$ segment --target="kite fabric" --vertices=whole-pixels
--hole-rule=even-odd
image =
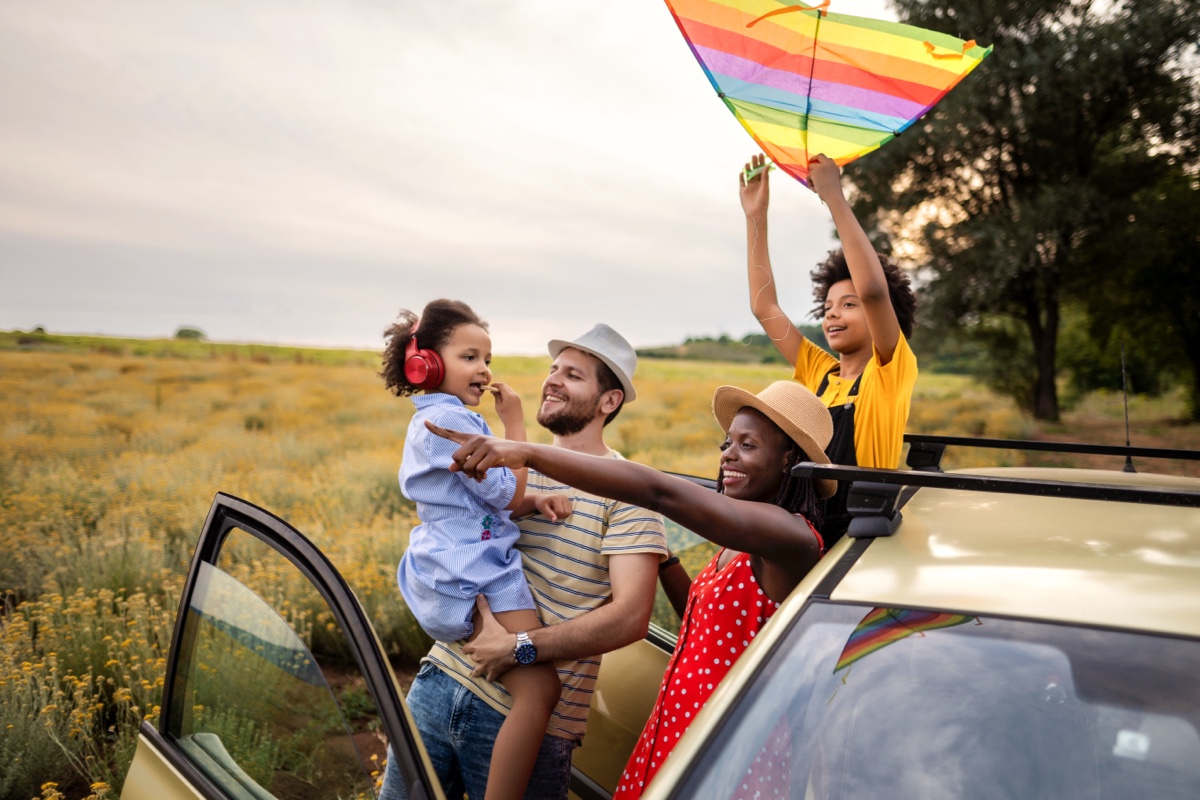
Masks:
[[[834,673],[849,666],[856,661],[880,649],[916,633],[960,625],[977,619],[973,616],[905,609],[881,608],[877,607],[868,612],[852,632],[845,645],[834,669]]]
[[[829,0],[816,7],[782,3],[777,0],[665,0],[691,50],[721,98],[770,159],[783,170],[806,184],[810,159],[821,152],[843,165],[878,148],[921,117],[993,50],[969,41],[904,24],[826,12]]]

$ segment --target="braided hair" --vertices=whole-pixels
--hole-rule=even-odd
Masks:
[[[772,503],[793,514],[800,514],[818,531],[823,523],[823,504],[817,492],[815,483],[811,478],[794,476],[791,472],[796,465],[809,459],[799,446],[789,440],[789,449],[787,459],[787,468],[778,493]],[[722,466],[718,471],[717,484],[717,492],[724,495],[724,471]]]

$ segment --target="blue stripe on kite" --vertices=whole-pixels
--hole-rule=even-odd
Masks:
[[[810,119],[809,127],[822,120],[891,132],[904,129],[912,122],[905,118],[869,112],[815,98],[807,98],[768,87],[721,76],[723,92],[728,98],[760,105],[791,113],[803,115],[807,113]]]
[[[879,114],[907,120],[914,115],[919,115],[925,106],[921,103],[894,95],[852,85],[815,78],[785,70],[780,70],[731,54],[714,50],[704,50],[705,54],[716,73],[723,77],[717,81],[725,86],[725,79],[742,84],[748,83],[800,97],[808,96],[830,103],[844,105],[864,114]]]

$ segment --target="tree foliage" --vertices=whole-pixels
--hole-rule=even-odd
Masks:
[[[1064,302],[1081,295],[1095,276],[1084,256],[1084,242],[1130,214],[1135,195],[1150,188],[1169,166],[1195,157],[1195,86],[1179,61],[1194,50],[1200,29],[1200,5],[1190,0],[1147,0],[1138,4],[1081,0],[895,0],[902,21],[995,45],[993,54],[925,117],[877,153],[850,166],[856,212],[902,254],[912,252],[926,265],[923,322],[959,328],[989,345],[992,382],[1042,419],[1058,418],[1057,351]]]
[[[1102,320],[1112,323],[1146,346],[1146,359],[1156,372],[1178,370],[1190,376],[1189,418],[1200,422],[1200,183],[1176,162],[1159,181],[1133,195],[1129,217],[1097,232],[1084,246],[1095,272],[1081,294],[1092,314],[1094,335],[1102,335]]]

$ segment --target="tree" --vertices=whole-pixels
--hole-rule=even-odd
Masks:
[[[1058,419],[1059,403],[1055,380],[1062,304],[1091,279],[1080,250],[1083,241],[1110,221],[1128,215],[1133,195],[1151,185],[1160,166],[1196,145],[1187,119],[1193,98],[1191,78],[1179,68],[1179,60],[1200,35],[1200,5],[1191,0],[1147,0],[1136,5],[1086,0],[894,0],[902,21],[994,44],[994,53],[925,117],[878,152],[848,167],[857,214],[895,242],[896,250],[918,252],[928,265],[921,320],[957,327],[994,345],[992,381],[1041,419]]]
[[[185,326],[181,326],[175,331],[174,338],[178,339],[199,341],[205,339],[205,335],[202,330],[193,327]]]
[[[1153,369],[1160,371],[1182,364],[1190,374],[1188,416],[1194,421],[1200,421],[1200,183],[1176,162],[1158,182],[1134,195],[1130,215],[1124,222],[1097,231],[1084,246],[1096,273],[1083,294],[1094,320],[1118,320],[1132,338],[1159,345],[1153,349]]]

